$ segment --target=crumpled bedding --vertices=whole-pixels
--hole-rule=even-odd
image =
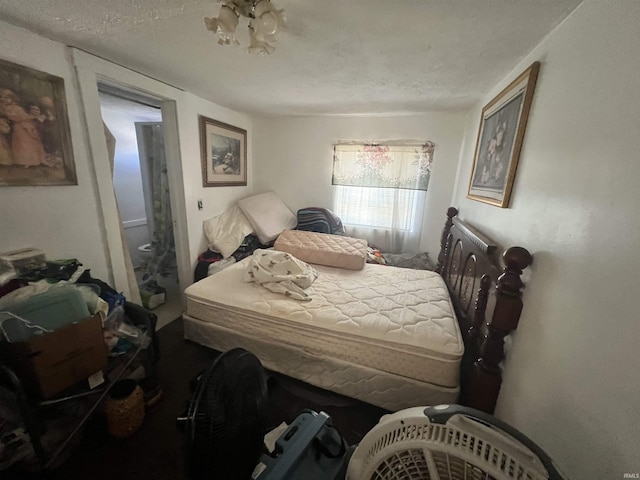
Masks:
[[[406,253],[400,254],[382,253],[382,256],[385,261],[386,265],[393,266],[401,268],[405,268],[434,271],[436,266],[429,256],[428,252],[423,252],[419,253]]]
[[[256,249],[243,276],[244,282],[255,282],[275,293],[279,293],[294,299],[304,301],[310,301],[311,297],[304,291],[318,278],[318,271],[314,268],[290,254],[285,252],[272,250]]]

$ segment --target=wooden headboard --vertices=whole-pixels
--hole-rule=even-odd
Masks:
[[[533,256],[523,247],[512,247],[502,252],[497,245],[481,233],[457,217],[458,209],[450,207],[447,212],[447,219],[441,236],[441,246],[436,270],[445,279],[465,342],[465,354],[462,362],[460,403],[490,413],[494,411],[502,380],[500,364],[504,358],[504,338],[517,328],[523,306],[521,292],[524,285],[521,278],[522,271],[532,263]]]

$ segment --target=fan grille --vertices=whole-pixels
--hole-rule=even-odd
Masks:
[[[243,480],[249,478],[261,452],[266,420],[267,389],[265,376],[259,360],[247,351],[237,348],[221,354],[201,377],[189,408],[186,432],[186,463],[187,475],[190,480],[210,480],[213,471],[220,478],[227,480]]]
[[[430,480],[429,467],[425,456],[423,450],[419,449],[409,449],[399,452],[397,452],[383,460],[378,466],[375,471],[372,480],[395,480],[399,479],[406,480]]]
[[[459,457],[439,451],[432,451],[431,454],[434,460],[438,474],[441,480],[495,480],[497,479],[477,466],[470,463]]]
[[[429,479],[429,462],[433,462],[440,480],[500,480],[504,479],[535,480],[545,478],[531,471],[501,449],[473,435],[446,425],[431,424],[426,420],[421,423],[403,422],[379,437],[367,451],[366,457],[371,460],[378,457],[374,480],[400,480]],[[394,445],[403,444],[408,447],[410,443],[424,445],[425,450],[410,448],[385,456],[384,450]]]

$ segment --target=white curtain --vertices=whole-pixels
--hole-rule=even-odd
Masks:
[[[334,186],[334,210],[343,221],[346,235],[353,237],[367,239],[368,243],[387,253],[396,253],[419,252],[422,229],[426,192],[418,190],[386,189],[375,189],[363,187]],[[377,216],[375,212],[381,212]]]
[[[342,144],[334,145],[334,167],[333,171],[334,201],[333,209],[343,222],[347,235],[367,239],[370,244],[385,252],[394,253],[419,252],[426,195],[430,177],[434,146],[432,142],[397,144]]]

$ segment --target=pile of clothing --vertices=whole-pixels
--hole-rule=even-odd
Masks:
[[[318,207],[307,207],[297,211],[297,230],[311,231],[321,233],[344,235],[345,229],[340,218],[329,209]]]
[[[76,259],[50,260],[38,268],[23,272],[0,285],[0,312],[10,313],[24,305],[33,304],[45,295],[64,290],[76,290],[84,303],[83,307],[87,316],[99,314],[105,327],[118,323],[119,330],[129,332],[129,335],[119,335],[119,341],[112,342],[111,355],[117,355],[135,347],[141,342],[153,349],[152,358],[159,358],[158,340],[155,332],[157,317],[140,306],[127,301],[124,295],[102,280],[92,277],[89,269]],[[109,328],[105,328],[105,340],[109,334]],[[119,321],[115,322],[116,317]]]

